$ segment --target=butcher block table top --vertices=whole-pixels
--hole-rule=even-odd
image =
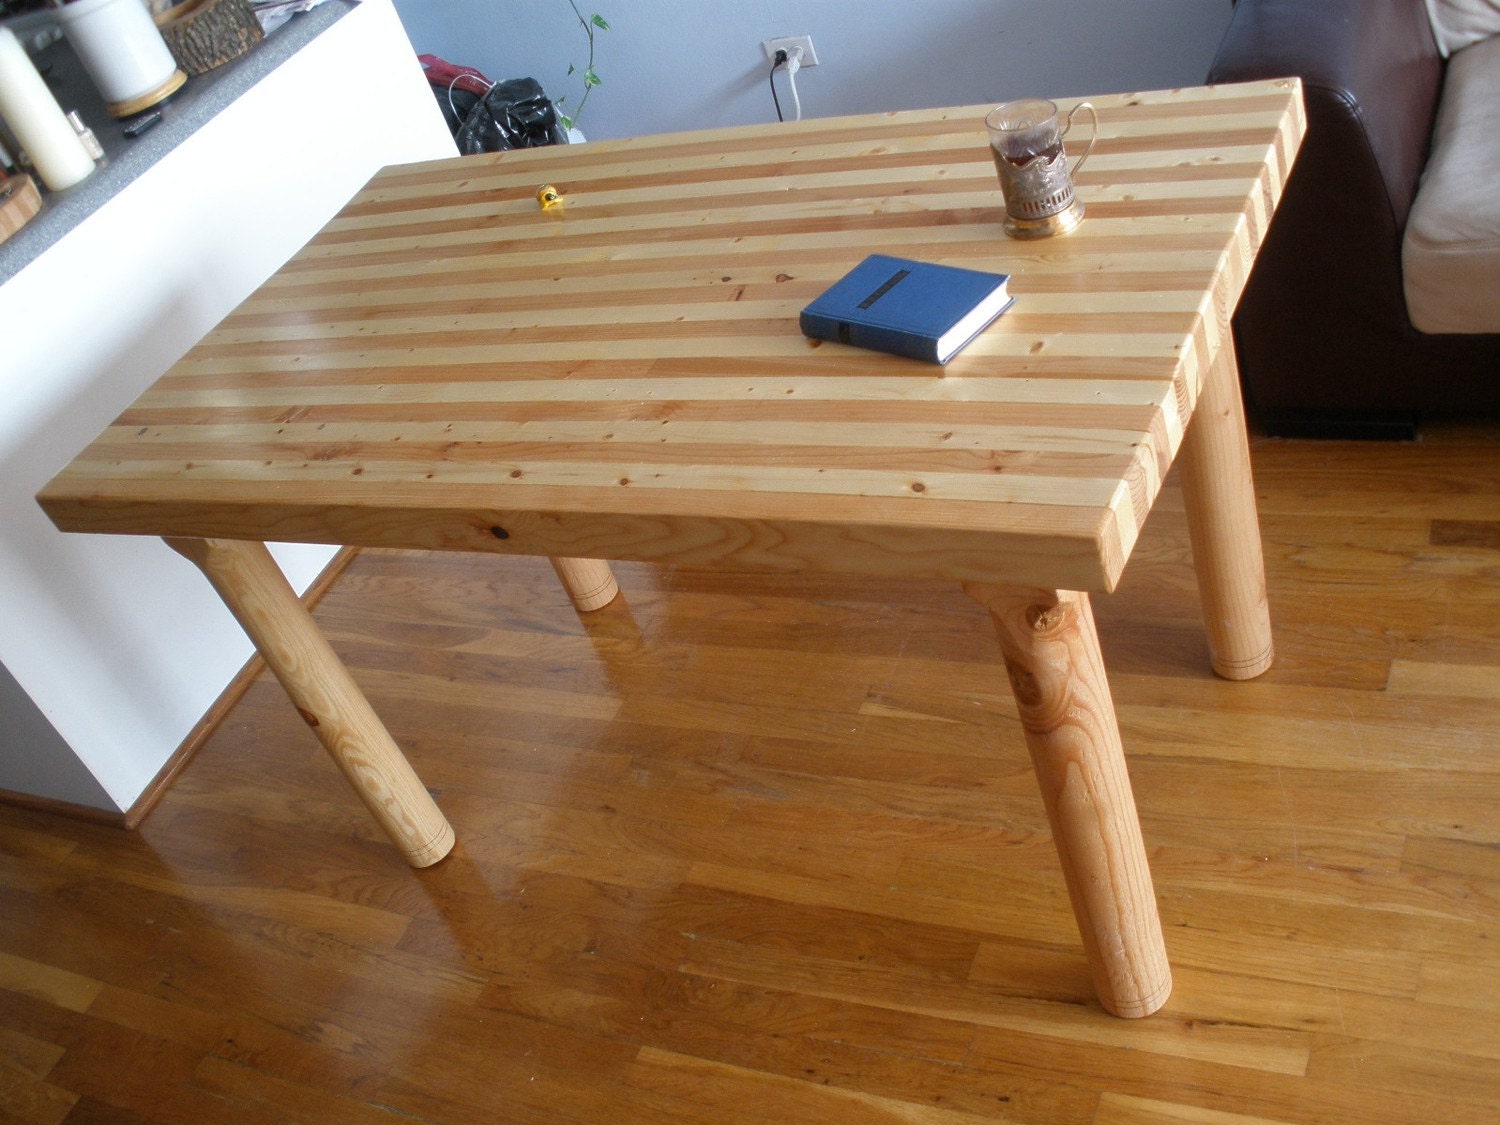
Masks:
[[[1101,591],[1113,588],[1177,451],[1304,129],[1299,85],[1291,80],[1097,98],[1101,137],[1078,181],[1088,215],[1075,233],[1034,243],[1009,240],[979,105],[607,141],[386,168],[299,253],[163,376],[49,484],[38,499],[63,530],[507,552],[753,568],[935,577]],[[871,250],[1010,274],[1016,304],[945,368],[801,336],[797,312]],[[538,205],[544,181],[564,196],[560,207]]]

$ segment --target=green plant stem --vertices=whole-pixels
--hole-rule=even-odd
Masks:
[[[575,0],[568,0],[569,5],[578,21],[585,31],[588,42],[588,59],[584,71],[583,94],[574,113],[570,116],[565,116],[564,123],[566,128],[572,129],[582,113],[592,88],[598,82],[594,70],[595,42],[595,32],[592,23],[582,15]]]

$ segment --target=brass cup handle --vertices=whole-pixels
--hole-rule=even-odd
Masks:
[[[1075,114],[1086,109],[1091,119],[1091,135],[1083,153],[1076,159],[1069,171],[1069,176],[1076,176],[1093,149],[1098,138],[1098,116],[1094,104],[1089,101],[1080,101],[1067,115],[1066,120],[1067,124],[1062,134],[1065,138],[1073,127]]]

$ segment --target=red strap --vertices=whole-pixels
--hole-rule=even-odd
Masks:
[[[420,54],[418,58],[431,85],[445,89],[452,88],[483,96],[494,84],[475,68],[454,64],[432,54]]]

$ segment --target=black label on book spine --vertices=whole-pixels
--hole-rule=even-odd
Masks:
[[[868,309],[893,288],[897,284],[910,274],[910,269],[901,268],[856,306],[862,310]]]

